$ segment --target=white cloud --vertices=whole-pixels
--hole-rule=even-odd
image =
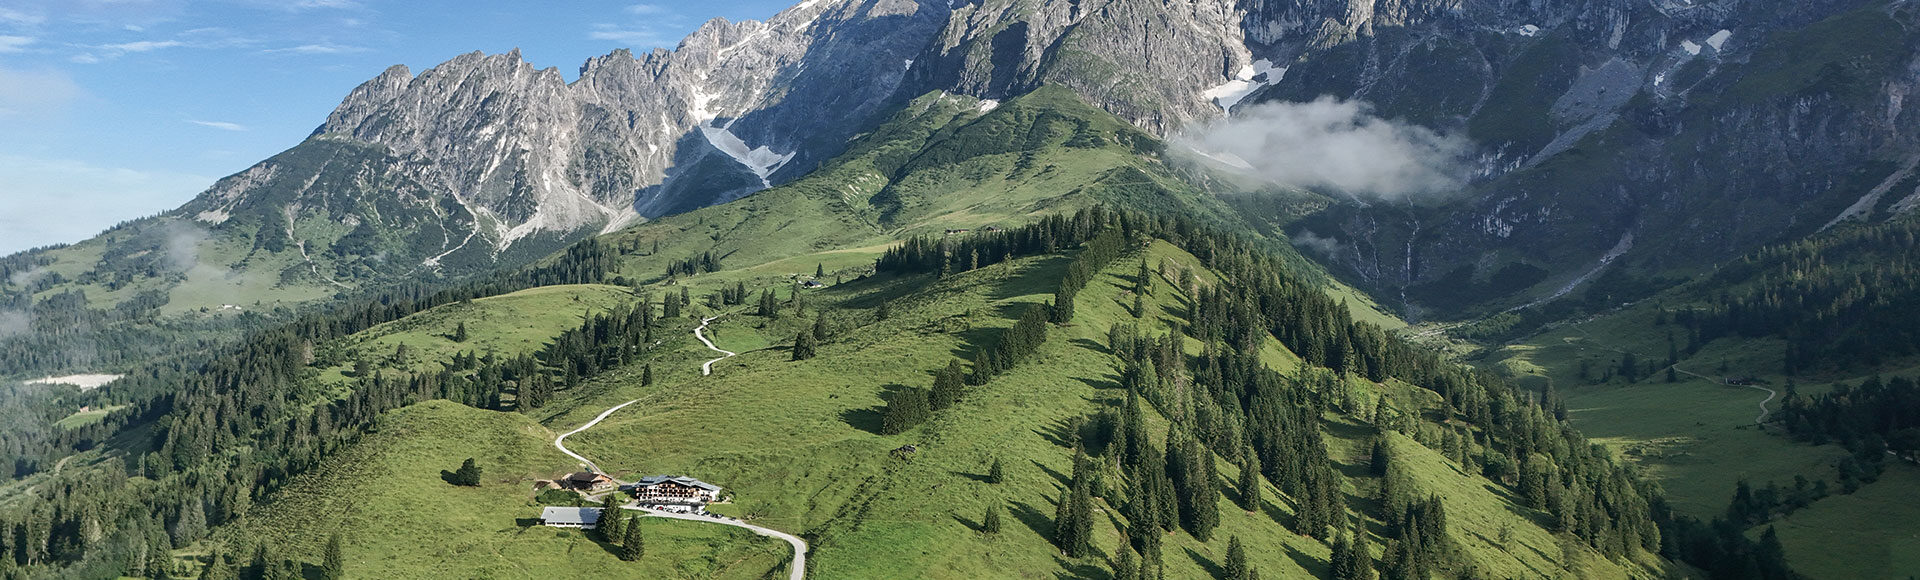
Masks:
[[[1455,191],[1465,183],[1466,167],[1464,160],[1472,144],[1461,137],[1443,135],[1423,127],[1377,118],[1367,103],[1324,98],[1310,103],[1271,103],[1237,108],[1233,116],[1182,132],[1175,139],[1183,148],[1273,184],[1292,187],[1327,189],[1372,199],[1394,199]]]
[[[8,35],[0,35],[0,53],[17,53],[22,51],[28,46],[36,42],[36,39],[32,37]]]
[[[21,114],[49,113],[63,108],[68,104],[86,94],[67,74],[56,71],[23,71],[0,67],[0,118]]]
[[[283,48],[265,50],[266,53],[287,53],[316,55],[357,53],[370,50],[364,47],[326,43],[315,43]]]
[[[654,4],[636,4],[625,9],[625,11],[631,14],[644,16],[651,15],[671,14],[672,10],[662,6]]]
[[[163,49],[184,46],[183,42],[172,40],[166,41],[140,41],[103,45],[96,47],[104,51],[121,54],[146,52]]]
[[[48,244],[81,241],[116,223],[161,212],[180,205],[213,182],[213,178],[183,173],[99,166],[87,162],[0,154],[0,255]]]
[[[187,122],[197,125],[229,131],[249,131],[248,127],[235,123],[219,121],[187,120]]]
[[[645,47],[668,46],[677,42],[667,38],[667,36],[649,28],[625,28],[610,24],[595,24],[589,35],[589,39],[618,42],[633,47]]]
[[[24,25],[38,25],[45,22],[45,17],[37,14],[32,14],[12,9],[4,8],[0,8],[0,22],[6,22]]]

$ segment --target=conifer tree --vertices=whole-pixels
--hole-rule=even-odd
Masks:
[[[1002,528],[1002,524],[999,503],[990,504],[982,520],[982,531],[987,534],[998,534]]]
[[[651,386],[654,382],[653,370],[651,364],[647,364],[643,366],[641,382],[643,386]]]
[[[815,321],[811,329],[811,333],[816,341],[824,341],[829,338],[830,332],[829,325],[826,319],[826,313],[823,311],[818,313]]]
[[[330,536],[324,552],[322,566],[322,580],[342,580],[345,576],[345,562],[341,535],[336,532]]]
[[[1114,564],[1112,576],[1114,580],[1140,580],[1140,574],[1139,565],[1135,558],[1133,548],[1124,541],[1117,549],[1118,555]]]
[[[469,333],[465,321],[458,322],[458,324],[452,338],[456,342],[465,343],[469,338]]]
[[[237,580],[237,574],[232,565],[217,548],[209,554],[209,563],[203,567],[199,576],[199,580]]]
[[[1236,535],[1231,537],[1223,569],[1226,580],[1250,580],[1250,568],[1244,546],[1239,537]]]
[[[964,390],[964,371],[957,359],[951,359],[948,365],[936,374],[931,394],[931,401],[932,409],[936,411],[948,408],[959,400]]]
[[[1344,529],[1337,536],[1335,541],[1331,548],[1331,553],[1329,559],[1329,577],[1333,580],[1351,580],[1356,578],[1357,571],[1355,570],[1351,544]]]
[[[879,320],[888,320],[891,316],[890,300],[883,300],[876,309],[876,318]]]
[[[796,337],[792,352],[792,361],[801,361],[808,360],[815,357],[816,341],[812,332],[806,331],[802,331]]]
[[[642,526],[636,521],[631,521],[626,523],[620,550],[618,556],[624,561],[636,561],[642,558],[645,552],[644,539],[642,532]]]
[[[1146,260],[1143,256],[1140,261],[1135,275],[1133,292],[1137,296],[1149,294],[1151,290],[1150,273]]]
[[[1262,485],[1260,473],[1260,463],[1257,455],[1249,445],[1242,453],[1244,459],[1239,478],[1240,506],[1249,513],[1259,512],[1262,508]]]
[[[817,263],[816,268],[815,277],[816,279],[824,277],[824,263]]]
[[[889,399],[882,416],[881,431],[883,435],[892,435],[902,433],[924,422],[931,417],[932,410],[927,391],[915,388],[907,388],[893,394]]]
[[[1005,474],[1003,465],[1001,460],[996,457],[990,467],[988,473],[987,478],[989,483],[996,484],[1004,483],[1005,479]]]

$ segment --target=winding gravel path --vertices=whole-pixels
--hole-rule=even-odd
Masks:
[[[759,535],[780,539],[792,545],[794,554],[789,576],[790,580],[803,580],[805,575],[805,561],[808,550],[808,544],[798,537],[787,533],[746,523],[741,521],[717,517],[666,512],[641,508],[628,508],[641,512],[648,517],[659,517],[733,526],[747,529]],[[576,459],[595,473],[602,473],[601,469],[589,459],[566,448],[563,443],[567,437],[584,431],[598,424],[615,412],[640,401],[635,399],[610,408],[580,427],[557,437],[553,445],[565,454]],[[718,348],[705,334],[705,330],[718,316],[703,318],[701,325],[694,330],[695,337],[708,348],[723,355],[705,362],[702,366],[702,376],[711,375],[713,363],[738,355],[733,352]]]
[[[613,407],[603,412],[595,418],[577,429],[558,436],[553,445],[565,454],[576,459],[595,473],[602,472],[594,462],[587,458],[570,450],[564,446],[564,442],[567,437],[584,431],[596,425],[615,412],[640,401],[635,399]]]
[[[711,375],[713,363],[738,355],[736,353],[718,348],[713,342],[704,335],[704,331],[712,321],[717,319],[718,316],[704,318],[701,325],[694,330],[695,336],[709,349],[723,354],[723,356],[707,361],[702,365],[703,376]]]

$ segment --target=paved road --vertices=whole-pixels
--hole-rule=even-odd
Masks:
[[[702,365],[703,376],[711,375],[712,369],[712,365],[716,362],[735,356],[737,353],[718,348],[715,344],[704,335],[704,331],[712,321],[718,318],[718,316],[703,319],[702,324],[696,328],[694,332],[697,338],[709,349],[723,354],[723,356],[707,361]]]
[[[807,543],[798,537],[779,531],[750,524],[737,520],[718,517],[658,511],[641,508],[627,508],[643,512],[646,516],[667,518],[732,526],[747,529],[759,535],[780,539],[792,545],[795,554],[789,576],[790,580],[803,580],[805,573],[805,560],[808,549]]]

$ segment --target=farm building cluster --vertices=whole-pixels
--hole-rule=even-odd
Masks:
[[[683,512],[702,513],[707,504],[722,501],[722,487],[687,476],[660,475],[644,477],[634,482],[622,484],[604,474],[591,472],[579,472],[562,478],[537,482],[536,490],[558,489],[575,491],[591,495],[614,489],[633,498],[628,504],[644,508]],[[541,518],[542,525],[553,527],[595,529],[600,513],[600,508],[546,507]]]

